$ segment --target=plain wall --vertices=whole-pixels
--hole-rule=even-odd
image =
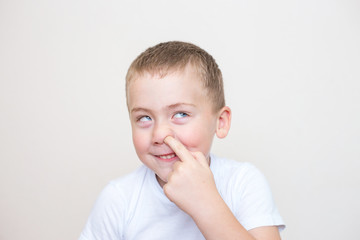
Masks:
[[[227,102],[233,111],[232,128],[228,137],[214,142],[213,153],[238,160],[252,162],[265,174],[271,186],[275,200],[288,228],[282,233],[283,239],[301,240],[338,239],[359,239],[360,195],[360,123],[360,2],[343,0],[223,1],[129,1],[118,0],[46,1],[0,1],[0,240],[61,240],[78,238],[97,196],[106,183],[135,169],[140,164],[133,149],[124,93],[124,79],[128,66],[137,55],[148,47],[163,41],[174,40],[190,41],[202,47],[214,56],[223,72]]]

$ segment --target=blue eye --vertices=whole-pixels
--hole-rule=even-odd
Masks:
[[[179,112],[175,114],[174,117],[175,118],[183,118],[189,116],[187,113],[181,112]]]
[[[142,122],[151,121],[151,118],[148,116],[143,116],[139,118],[138,121]]]

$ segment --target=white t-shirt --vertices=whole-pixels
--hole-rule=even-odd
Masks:
[[[130,174],[109,183],[99,196],[79,240],[140,240],[144,239],[151,240],[168,239],[177,240],[204,239],[192,218],[180,209],[167,198],[156,179],[154,172],[144,165]],[[276,226],[280,229],[284,229],[284,223],[273,201],[270,189],[264,176],[251,164],[224,159],[211,155],[211,168],[219,192],[222,197],[240,223],[248,230],[262,226]]]

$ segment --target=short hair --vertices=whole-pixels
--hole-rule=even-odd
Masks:
[[[202,80],[204,88],[207,92],[208,97],[213,101],[213,110],[217,111],[225,106],[225,102],[223,82],[222,74],[214,58],[204,50],[193,44],[185,42],[175,41],[170,41],[168,42],[161,43],[149,48],[142,53],[133,61],[128,70],[126,77],[126,97],[128,100],[128,89],[129,83],[140,76],[145,73],[158,74],[163,77],[171,71],[183,70],[190,63],[198,72]]]

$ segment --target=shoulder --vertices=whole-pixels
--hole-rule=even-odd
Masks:
[[[130,173],[119,178],[113,180],[108,183],[101,192],[97,199],[94,209],[95,210],[98,208],[105,210],[104,207],[107,210],[121,210],[121,208],[126,209],[126,205],[128,205],[136,191],[140,191],[147,175],[148,171],[146,167],[142,166]]]
[[[232,195],[235,194],[240,197],[255,191],[261,190],[263,194],[271,196],[270,188],[267,181],[265,177],[260,170],[251,163],[247,162],[241,162],[229,159],[224,158],[220,158],[212,155],[212,164],[211,168],[213,172],[215,180],[218,186],[220,191],[225,191]]]
[[[150,179],[152,171],[143,165],[132,172],[128,174],[113,180],[108,183],[104,188],[97,199],[96,206],[101,206],[108,207],[114,206],[115,209],[125,211],[136,201],[140,194],[149,182],[149,177]]]
[[[214,177],[220,193],[225,201],[233,212],[236,217],[247,230],[261,226],[279,226],[283,228],[284,224],[282,219],[273,200],[273,199],[270,187],[265,177],[259,169],[252,164],[247,162],[238,162],[238,161],[215,157],[214,162]]]
[[[128,193],[132,191],[134,191],[135,187],[142,185],[149,173],[149,169],[143,165],[138,168],[132,172],[128,174],[113,180],[108,183],[104,190],[115,191]]]
[[[132,214],[131,209],[133,202],[137,195],[141,190],[149,171],[146,167],[142,166],[131,173],[112,181],[107,184],[98,197],[82,233],[82,237],[88,239],[122,239],[122,233],[127,223],[127,221]]]
[[[264,180],[264,176],[259,170],[259,169],[252,164],[248,162],[244,162],[236,161],[231,159],[223,158],[218,157],[214,155],[211,155],[211,168],[216,178],[220,178],[224,180],[241,182],[256,178]]]

